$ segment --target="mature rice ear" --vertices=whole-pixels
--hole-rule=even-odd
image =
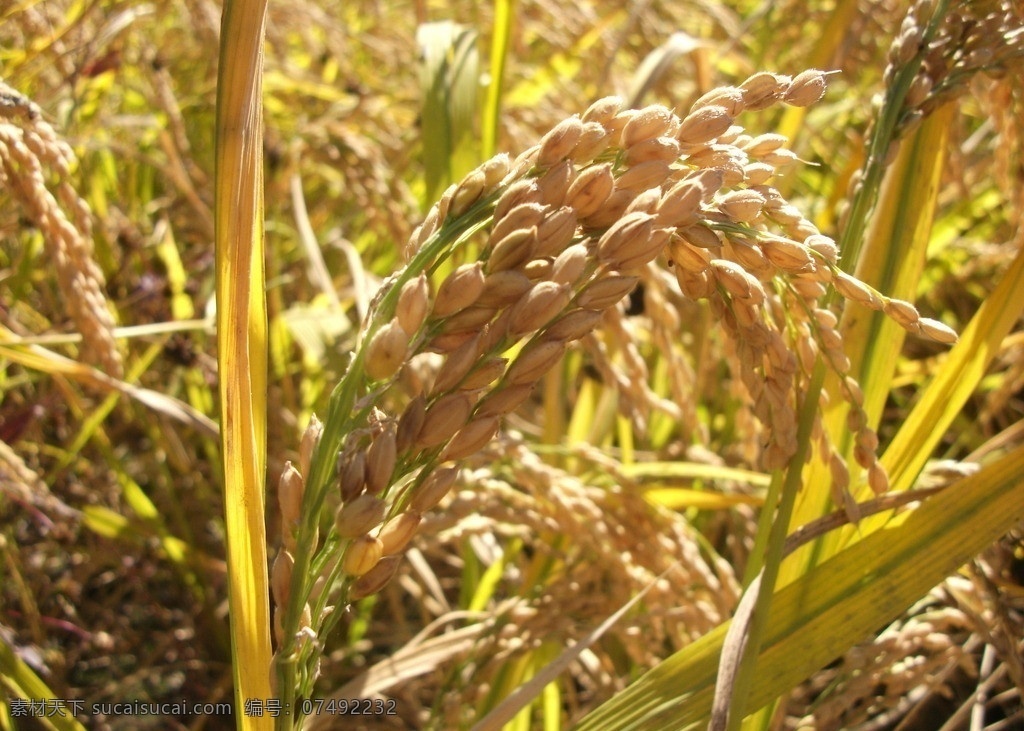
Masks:
[[[120,379],[124,373],[122,357],[114,336],[115,319],[113,309],[105,294],[105,277],[94,256],[92,212],[86,202],[71,185],[70,178],[78,162],[71,147],[46,120],[41,109],[34,103],[0,80],[0,176],[13,198],[20,203],[25,215],[41,233],[45,250],[67,312],[82,337],[83,344],[79,357],[81,361],[94,365],[111,378]]]

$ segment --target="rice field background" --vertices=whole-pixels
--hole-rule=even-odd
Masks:
[[[1024,541],[1022,158],[1024,11],[1016,2],[677,3],[673,2],[312,3],[27,0],[0,6],[0,728],[353,729],[1012,729],[1024,726]]]

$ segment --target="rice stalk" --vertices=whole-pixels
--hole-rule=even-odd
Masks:
[[[265,480],[267,353],[263,232],[262,83],[266,4],[265,0],[228,2],[222,20],[217,113],[216,222],[218,368],[220,377],[221,435],[235,706],[240,728],[271,728],[272,722],[267,715],[242,713],[251,701],[273,697],[267,668],[270,661],[270,624],[263,485]]]

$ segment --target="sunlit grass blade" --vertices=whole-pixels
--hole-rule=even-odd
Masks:
[[[223,18],[218,86],[215,210],[216,234],[218,364],[220,379],[221,434],[229,579],[229,599],[238,728],[272,728],[271,717],[243,715],[247,699],[270,699],[270,626],[263,487],[265,478],[267,353],[263,239],[262,112],[262,73],[266,12],[265,0],[240,0],[226,4]]]
[[[478,152],[472,142],[473,125],[477,109],[476,93],[478,82],[477,34],[475,30],[449,21],[421,25],[416,34],[422,60],[421,71],[422,108],[420,117],[423,161],[426,186],[423,199],[424,208],[438,198],[445,187],[453,180],[461,177],[476,164]]]
[[[854,544],[777,592],[766,624],[767,630],[759,665],[772,671],[758,674],[751,688],[750,707],[760,706],[782,694],[896,617],[925,593],[1024,518],[1024,504],[1019,497],[1019,477],[1024,469],[1024,448],[1019,448],[936,496],[917,509],[890,521],[889,526]],[[725,624],[679,652],[583,719],[577,730],[706,729],[719,656],[726,629]]]
[[[215,437],[218,431],[215,423],[207,417],[184,402],[156,391],[139,387],[125,381],[111,377],[99,370],[88,365],[71,359],[37,345],[23,345],[20,338],[0,325],[0,357],[52,376],[65,376],[77,382],[94,389],[120,392],[152,410],[194,428],[206,436]]]
[[[482,159],[488,159],[495,154],[500,127],[500,117],[502,105],[504,74],[509,51],[509,44],[515,16],[516,0],[498,0],[495,4],[495,16],[493,25],[490,58],[489,83],[482,115]]]

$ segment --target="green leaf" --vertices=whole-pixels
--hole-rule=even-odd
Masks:
[[[931,589],[1024,518],[1024,504],[1019,495],[1019,479],[1024,467],[1024,447],[1019,448],[925,502],[921,507],[891,519],[887,526],[849,547],[776,593],[766,625],[767,629],[758,665],[762,669],[751,690],[750,707],[759,707],[787,691],[898,616]],[[700,729],[707,727],[719,655],[727,628],[725,623],[652,670],[582,720],[577,730]]]
[[[450,21],[422,24],[417,31],[417,42],[421,56],[421,84],[422,94],[421,127],[425,183],[424,208],[434,202],[449,184],[471,170],[477,164],[478,152],[472,144],[479,70],[476,30]]]

